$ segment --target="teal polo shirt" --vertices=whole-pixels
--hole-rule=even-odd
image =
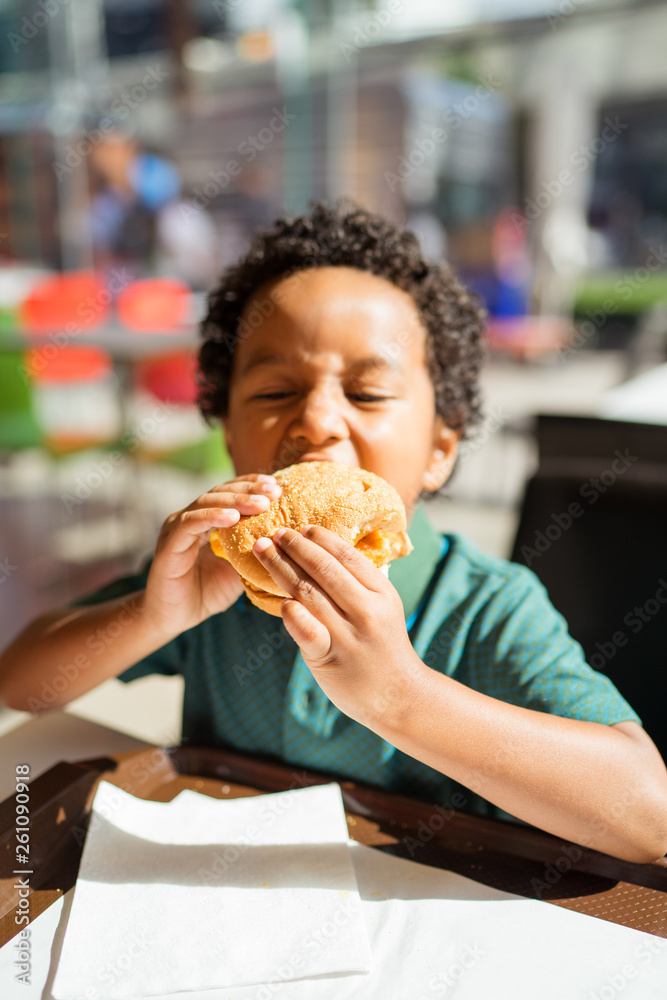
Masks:
[[[255,607],[244,593],[231,608],[188,630],[118,676],[124,683],[149,674],[184,675],[183,741],[195,745],[226,746],[250,753],[271,755],[296,766],[327,772],[445,804],[458,792],[453,803],[484,815],[507,816],[482,797],[483,781],[471,790],[402,752],[370,730],[341,713],[320,689],[280,619]],[[418,656],[429,666],[486,695],[533,710],[606,724],[640,719],[606,676],[586,664],[581,647],[569,635],[564,618],[551,606],[544,587],[530,569],[484,554],[459,534],[441,535],[431,527],[422,504],[418,506],[408,530],[415,550],[390,566],[389,578],[401,597],[410,640]],[[139,574],[123,578],[75,603],[91,604],[132,593],[145,587],[150,562]]]

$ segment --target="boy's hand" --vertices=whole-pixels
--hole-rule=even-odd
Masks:
[[[299,646],[304,659],[321,688],[338,708],[351,718],[373,729],[386,714],[397,718],[422,685],[429,670],[415,653],[407,634],[402,603],[396,589],[369,559],[329,529],[311,525],[298,532],[288,528],[277,531],[263,552],[256,541],[253,551],[277,584],[294,598],[285,600],[280,609],[286,629]]]
[[[268,509],[270,502],[280,496],[281,488],[272,476],[252,473],[213,488],[185,508],[169,516],[162,526],[147,582],[145,597],[145,621],[167,640],[196,625],[213,614],[224,611],[244,592],[240,577],[229,563],[212,552],[208,540],[210,531],[215,528],[229,527],[237,522],[241,515],[258,514]]]

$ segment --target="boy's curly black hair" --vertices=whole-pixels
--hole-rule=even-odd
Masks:
[[[227,414],[230,380],[235,347],[244,334],[240,329],[243,310],[252,294],[267,281],[310,268],[328,266],[349,266],[379,275],[411,294],[418,308],[426,331],[426,357],[435,392],[436,411],[450,428],[460,430],[462,438],[481,418],[478,377],[483,357],[482,341],[485,315],[472,294],[460,283],[449,268],[423,260],[416,236],[344,198],[331,208],[321,201],[312,201],[310,213],[294,218],[279,217],[271,227],[258,231],[243,259],[223,272],[219,285],[208,296],[208,312],[202,323],[203,344],[199,356],[199,408],[208,422]]]

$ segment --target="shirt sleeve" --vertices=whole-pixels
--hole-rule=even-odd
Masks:
[[[610,725],[624,721],[634,721],[642,725],[641,719],[619,692],[610,679],[586,663],[582,647],[569,634],[566,621],[550,602],[545,588],[530,570],[517,566],[514,577],[495,592],[476,616],[470,632],[468,650],[471,687],[512,704],[560,716]]]
[[[144,676],[153,674],[174,675],[180,674],[185,652],[185,639],[182,634],[117,675],[118,680],[127,683]],[[90,594],[71,602],[70,607],[87,606],[127,596],[145,588],[146,583],[152,560],[149,559],[138,573],[119,578]],[[101,651],[104,645],[109,645],[113,640],[115,631],[111,626],[115,623],[110,623],[106,629],[101,629],[91,635],[89,643],[91,649]]]

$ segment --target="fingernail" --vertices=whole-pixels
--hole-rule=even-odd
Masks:
[[[254,548],[256,552],[263,552],[267,550],[271,545],[271,539],[266,537],[262,537],[257,540],[254,544]]]
[[[272,484],[270,483],[266,483],[261,487],[262,493],[268,493],[273,492],[277,489],[279,490],[280,488],[277,483]]]
[[[284,535],[287,529],[283,527],[274,532],[273,538],[277,541],[280,541]]]
[[[270,483],[275,483],[276,481],[274,476],[266,474],[259,474],[258,477],[258,481]]]

